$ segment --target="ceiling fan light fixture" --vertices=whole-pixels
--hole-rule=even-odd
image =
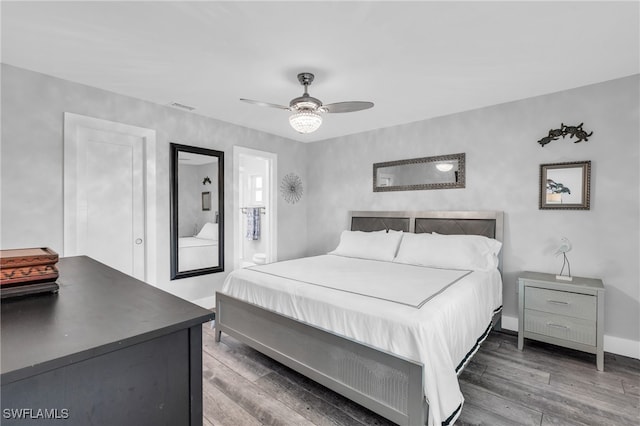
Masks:
[[[314,111],[318,109],[321,105],[322,104],[314,102],[308,101],[298,101],[289,106],[294,110],[307,110]]]
[[[359,111],[371,108],[375,105],[371,102],[359,101],[349,101],[333,103],[325,105],[318,99],[309,95],[308,88],[314,79],[313,73],[304,72],[298,74],[298,80],[304,88],[304,94],[291,100],[288,106],[270,103],[243,98],[240,98],[241,101],[261,106],[269,107],[291,111],[292,115],[289,118],[290,125],[298,132],[302,134],[306,134],[314,132],[321,126],[322,122],[321,114],[328,113],[345,113]]]
[[[321,115],[312,110],[303,110],[305,109],[297,111],[289,117],[289,122],[293,129],[300,133],[304,134],[311,133],[315,131],[320,127],[322,123],[322,119]]]

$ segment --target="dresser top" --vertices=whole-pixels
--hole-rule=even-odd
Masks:
[[[571,281],[564,280],[556,278],[556,274],[536,272],[526,271],[519,274],[517,278],[542,283],[553,283],[562,285],[568,288],[572,286],[577,287],[585,287],[597,290],[604,290],[604,286],[601,279],[581,277],[573,276]]]
[[[3,384],[86,359],[200,324],[213,318],[212,312],[124,274],[85,256],[61,258],[58,263],[59,273],[59,292],[3,300],[0,310],[2,343],[1,348],[1,371]]]

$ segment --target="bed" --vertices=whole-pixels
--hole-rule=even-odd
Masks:
[[[217,224],[207,222],[196,236],[179,237],[178,242],[178,252],[179,266],[178,271],[186,271],[212,267],[217,265],[219,256],[218,251]]]
[[[227,278],[222,291],[216,294],[216,340],[224,332],[288,366],[398,424],[417,425],[453,424],[461,411],[464,400],[456,378],[499,318],[502,301],[502,283],[498,267],[502,233],[503,214],[495,211],[470,212],[349,212],[349,231],[343,232],[339,246],[328,254],[233,271]],[[467,244],[468,239],[492,246],[491,262],[481,259],[478,267],[466,268],[469,262],[458,264],[459,253],[443,256],[452,250],[426,250],[424,244]],[[367,251],[366,255],[352,255],[352,249]],[[385,241],[364,247],[362,241]],[[436,255],[421,256],[428,251]]]

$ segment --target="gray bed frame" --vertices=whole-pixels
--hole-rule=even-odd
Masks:
[[[268,356],[363,406],[400,425],[426,425],[428,417],[428,408],[423,389],[424,374],[422,364],[341,336],[330,331],[307,324],[221,293],[216,293],[216,341],[220,341],[222,331]],[[503,241],[503,213],[498,211],[398,211],[392,212],[350,211],[348,220],[350,230],[374,231],[388,229],[419,233],[426,232],[435,232],[443,234],[466,234],[483,235]],[[499,314],[493,320],[499,320]]]

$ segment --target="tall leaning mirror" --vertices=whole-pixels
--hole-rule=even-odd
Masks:
[[[224,271],[224,266],[224,152],[215,150],[171,143],[171,200],[171,280]]]

